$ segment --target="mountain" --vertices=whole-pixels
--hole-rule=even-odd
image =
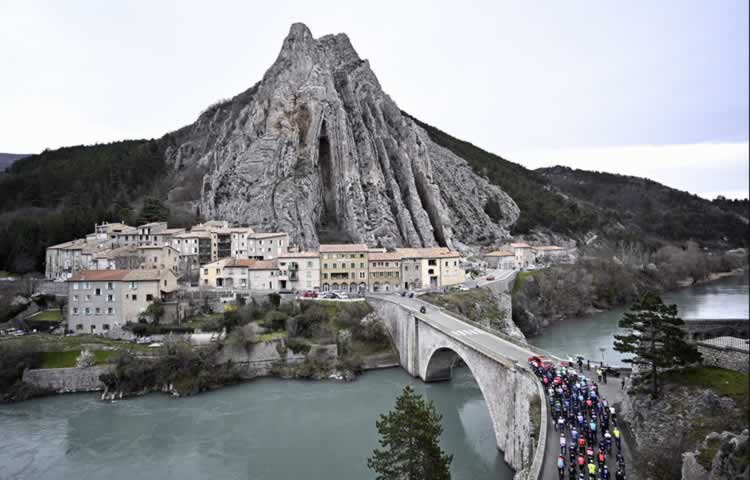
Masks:
[[[167,150],[167,163],[178,171],[178,198],[185,198],[187,184],[204,216],[247,224],[259,230],[281,230],[291,232],[293,240],[307,247],[316,247],[321,240],[349,240],[387,246],[454,246],[461,243],[488,243],[505,237],[520,213],[514,201],[503,190],[473,172],[466,160],[433,141],[420,125],[402,113],[393,100],[384,93],[368,62],[359,57],[345,34],[327,35],[316,40],[304,24],[293,24],[277,58],[258,84],[228,101],[209,107],[195,123],[172,134],[176,146]]]
[[[570,238],[645,239],[657,244],[694,238],[716,246],[746,245],[747,202],[709,201],[641,179],[562,169],[531,170],[452,136],[404,112],[385,94],[366,60],[360,59],[346,35],[326,35],[316,40],[303,24],[294,24],[283,44],[277,59],[256,85],[228,100],[210,106],[191,124],[159,138],[60,148],[18,160],[5,172],[0,172],[0,270],[18,271],[43,270],[45,247],[90,233],[95,222],[136,219],[135,211],[146,197],[156,197],[169,205],[171,223],[187,224],[199,217],[225,219],[261,230],[285,230],[302,246],[311,247],[326,241],[361,241],[386,247],[400,245],[423,246],[497,243],[511,234],[549,233]]]
[[[30,154],[18,154],[4,153],[0,153],[0,172],[1,172],[9,167],[17,160],[30,156]]]
[[[692,239],[715,247],[748,246],[748,220],[747,201],[730,201],[719,199],[712,202],[690,193],[674,189],[648,179],[622,175],[573,169],[567,167],[558,166],[549,168],[543,168],[536,170],[551,187],[564,194],[573,197],[602,212],[609,225],[621,224],[624,236],[640,240],[681,242]],[[744,216],[740,214],[744,205]]]

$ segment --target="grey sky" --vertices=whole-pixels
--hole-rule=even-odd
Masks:
[[[436,2],[392,1],[370,2],[220,2],[158,1],[101,2],[85,1],[0,1],[0,152],[34,152],[66,145],[158,136],[192,122],[207,105],[242,91],[258,81],[275,58],[292,21],[306,22],[315,36],[345,31],[362,58],[368,58],[382,85],[402,109],[454,135],[530,167],[559,163],[584,168],[648,176],[666,184],[704,195],[748,196],[748,1],[738,0],[700,1]]]

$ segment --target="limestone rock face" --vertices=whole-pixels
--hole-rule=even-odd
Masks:
[[[327,35],[316,40],[304,24],[293,24],[278,57],[259,83],[232,99],[208,108],[195,123],[171,134],[172,145],[167,152],[168,162],[174,167],[178,185],[170,194],[171,199],[194,201],[205,218],[216,218],[249,225],[261,231],[281,230],[289,232],[295,242],[307,247],[316,247],[322,239],[328,241],[349,240],[384,246],[458,246],[462,244],[490,242],[507,236],[507,227],[515,222],[520,211],[509,195],[474,173],[464,159],[433,143],[426,134],[384,93],[367,60],[361,60],[345,34]],[[500,218],[491,219],[484,211],[488,201],[500,205]],[[200,190],[200,198],[191,194]]]

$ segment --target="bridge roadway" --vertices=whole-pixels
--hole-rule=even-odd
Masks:
[[[370,293],[369,296],[397,303],[411,312],[422,320],[458,341],[509,367],[516,363],[518,367],[528,369],[528,356],[543,354],[552,358],[547,352],[539,352],[531,350],[532,346],[528,348],[480,329],[449,314],[435,305],[422,300],[417,297],[411,298],[397,294]],[[548,428],[545,443],[544,459],[538,479],[557,479],[556,459],[559,451],[559,435],[550,423]],[[611,379],[615,381],[601,387],[602,393],[613,403],[620,402],[623,393],[619,391],[619,379]],[[514,272],[502,272],[494,282],[507,280]],[[626,462],[630,463],[631,456],[628,446],[624,444]],[[425,307],[426,313],[420,313],[420,307]],[[612,468],[614,462],[608,462]],[[558,362],[562,359],[553,357]],[[614,468],[611,472],[614,479]]]

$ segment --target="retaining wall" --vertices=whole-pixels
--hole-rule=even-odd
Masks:
[[[87,368],[70,368],[38,369],[26,370],[23,375],[22,380],[27,383],[42,388],[51,390],[57,393],[85,392],[103,390],[104,386],[99,379],[100,375],[109,371],[111,366],[96,366]]]
[[[719,367],[744,373],[750,373],[750,368],[749,364],[750,354],[748,351],[736,349],[731,347],[719,347],[698,343],[697,347],[703,358],[703,364],[706,365]]]

